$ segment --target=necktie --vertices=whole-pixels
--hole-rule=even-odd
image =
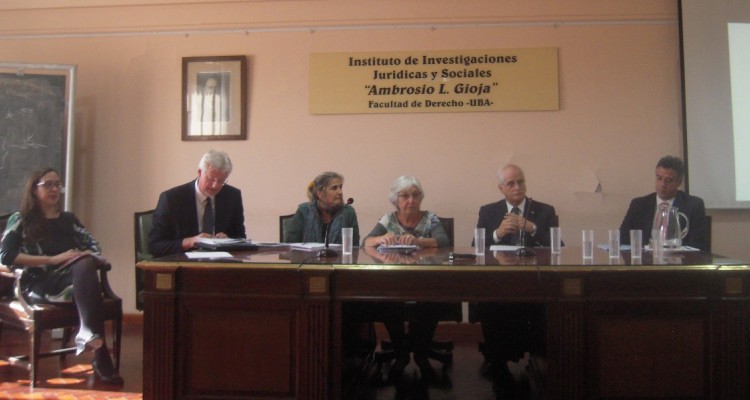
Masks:
[[[512,234],[511,239],[512,244],[519,246],[523,245],[523,242],[521,234],[521,230],[519,229],[518,231]],[[511,209],[511,213],[517,215],[521,215],[521,211],[519,207],[514,207]]]
[[[212,201],[210,197],[208,197],[205,202],[204,212],[203,217],[203,227],[202,232],[212,235],[214,234],[214,211],[212,205]]]

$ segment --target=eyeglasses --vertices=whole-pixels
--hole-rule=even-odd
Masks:
[[[47,190],[50,190],[54,188],[58,189],[62,189],[63,187],[62,183],[63,182],[59,181],[47,180],[49,181],[43,181],[36,184],[36,186],[41,187],[42,187]]]
[[[402,193],[398,194],[399,199],[403,200],[407,200],[410,198],[419,199],[422,197],[422,193],[416,192],[418,193]]]
[[[206,175],[203,175],[203,177],[209,185],[213,185],[222,186],[226,185],[227,179],[225,179],[211,178]]]
[[[504,183],[503,182],[503,186],[510,188],[516,186],[520,187],[525,185],[525,181],[524,179],[521,179],[513,181],[508,181]]]

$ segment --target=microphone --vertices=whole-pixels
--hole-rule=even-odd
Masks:
[[[318,252],[318,257],[321,258],[336,257],[339,255],[338,252],[332,249],[329,249],[329,231],[330,227],[330,223],[326,226],[324,244],[324,249],[320,250],[319,254]]]
[[[348,198],[346,202],[347,205],[349,205],[353,204],[354,200],[353,198]]]
[[[523,215],[524,221],[522,226],[519,231],[519,233],[521,240],[521,248],[518,249],[517,254],[520,256],[531,256],[536,254],[531,248],[526,248],[525,237],[525,228],[527,219],[526,218],[528,215],[531,208],[532,199],[528,196],[528,201],[525,208]]]

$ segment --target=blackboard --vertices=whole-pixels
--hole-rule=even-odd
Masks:
[[[25,183],[31,171],[45,167],[51,167],[57,169],[62,177],[69,176],[66,170],[68,154],[69,100],[70,91],[68,87],[70,79],[69,75],[57,73],[30,73],[20,67],[14,72],[0,72],[0,215],[8,214],[18,210]]]

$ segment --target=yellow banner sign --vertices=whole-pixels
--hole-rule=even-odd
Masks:
[[[310,114],[448,112],[559,110],[558,61],[556,48],[521,49],[368,53],[319,53],[310,55]]]

